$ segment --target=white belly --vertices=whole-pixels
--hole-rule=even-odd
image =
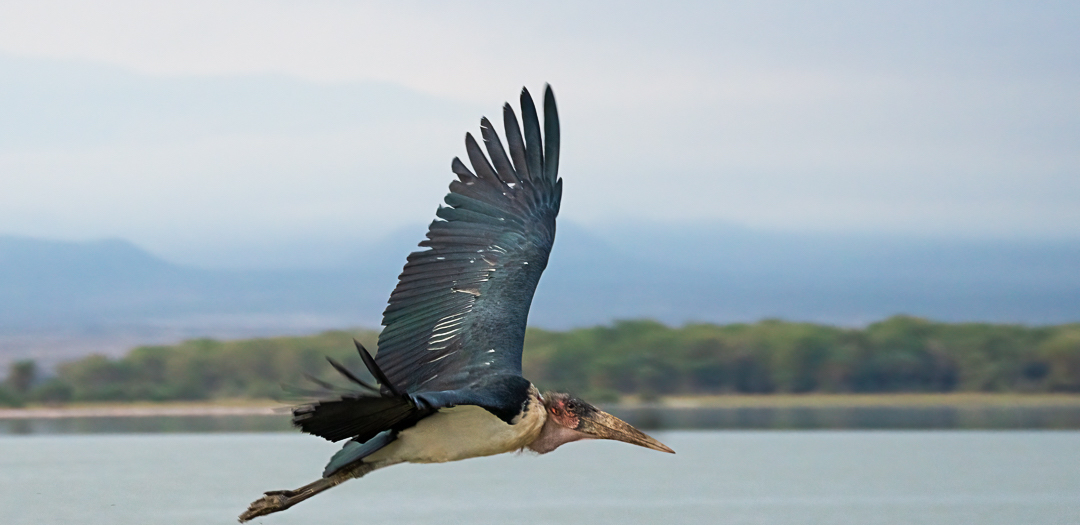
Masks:
[[[476,406],[460,406],[443,410],[418,422],[415,426],[400,432],[396,440],[364,461],[369,463],[388,462],[437,463],[497,454],[519,450],[535,440],[541,430],[546,419],[546,411],[537,394],[530,396],[529,409],[513,424],[507,424],[486,410]]]

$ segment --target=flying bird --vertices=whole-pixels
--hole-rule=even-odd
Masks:
[[[267,492],[238,517],[241,522],[288,508],[338,484],[393,464],[446,462],[523,450],[547,454],[563,444],[583,439],[613,439],[673,454],[673,450],[619,419],[568,393],[541,392],[522,375],[522,356],[527,318],[533,296],[553,244],[563,184],[558,175],[560,130],[553,90],[545,87],[543,135],[533,99],[525,88],[520,95],[521,125],[509,103],[502,108],[507,150],[487,118],[480,119],[484,150],[468,132],[464,141],[472,170],[456,157],[450,166],[456,176],[420,247],[425,249],[410,254],[385,310],[375,358],[357,341],[357,351],[377,385],[365,380],[331,359],[331,364],[356,386],[343,393],[293,408],[293,424],[303,431],[335,442],[347,441],[326,466],[320,479],[297,489]],[[329,392],[333,385],[315,380]]]

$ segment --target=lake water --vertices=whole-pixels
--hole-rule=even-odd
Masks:
[[[810,524],[833,525],[916,524],[1080,524],[1080,431],[673,431],[654,434],[679,453],[673,456],[614,442],[576,442],[545,456],[507,455],[440,465],[399,465],[344,484],[280,514],[255,520],[267,524],[470,524],[667,524]],[[313,437],[290,433],[209,433],[0,435],[0,524],[99,524],[118,525],[231,523],[261,491],[297,487],[316,478],[336,446]]]
[[[603,407],[615,415],[640,428],[649,430],[726,429],[814,430],[869,429],[879,430],[898,429],[1035,429],[1080,430],[1080,406],[1064,405],[1052,406],[955,406],[783,407],[697,407],[677,408],[658,406],[624,407]],[[215,416],[203,415],[120,417],[72,417],[0,419],[0,435],[109,433],[202,432],[293,432],[287,413],[273,415],[237,415]]]

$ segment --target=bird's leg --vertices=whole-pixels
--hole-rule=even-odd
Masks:
[[[246,511],[239,516],[239,522],[244,523],[256,517],[262,516],[284,510],[321,492],[338,485],[352,478],[358,478],[383,465],[358,463],[354,466],[343,469],[328,477],[325,477],[294,490],[279,490],[265,492],[263,497],[251,503]]]

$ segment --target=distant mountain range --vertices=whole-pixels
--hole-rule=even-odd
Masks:
[[[770,233],[722,225],[688,226],[623,225],[594,230],[563,223],[531,312],[530,323],[553,329],[604,323],[623,318],[653,318],[668,323],[754,321],[765,317],[859,326],[900,312],[940,320],[1049,324],[1080,321],[1080,241],[1003,241]],[[135,344],[173,341],[196,336],[239,337],[311,332],[326,329],[376,325],[406,256],[419,240],[416,227],[356,249],[356,260],[337,269],[245,270],[204,269],[168,263],[121,239],[78,243],[0,236],[0,362],[25,355],[49,361],[95,351],[116,354]]]

